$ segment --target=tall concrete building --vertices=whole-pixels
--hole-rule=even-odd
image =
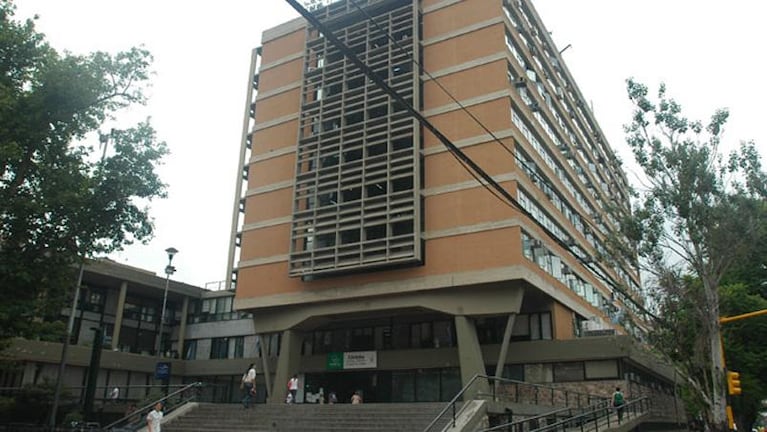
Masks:
[[[343,398],[360,389],[370,401],[447,401],[475,374],[492,373],[533,382],[580,383],[595,381],[668,391],[670,382],[636,346],[646,328],[637,269],[630,264],[604,260],[606,238],[618,227],[607,206],[629,210],[628,184],[619,163],[530,0],[340,0],[313,2],[312,13],[361,60],[510,194],[517,204],[504,200],[469,173],[449,150],[399,103],[372,81],[324,33],[300,18],[264,31],[261,48],[254,50],[244,119],[240,170],[233,220],[230,274],[236,286],[235,309],[253,313],[256,333],[281,339],[272,390],[276,401],[286,392],[283,383],[296,372],[302,375],[307,392],[334,390]]]

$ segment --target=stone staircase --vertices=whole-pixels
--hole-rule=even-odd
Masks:
[[[183,415],[163,424],[163,432],[188,432],[195,431],[216,432],[231,431],[268,432],[305,432],[309,431],[324,432],[385,432],[421,432],[437,416],[447,403],[398,403],[353,405],[349,404],[320,405],[316,404],[300,404],[284,405],[258,404],[247,410],[239,404],[222,404],[200,403],[198,407]],[[432,430],[442,430],[441,426]]]

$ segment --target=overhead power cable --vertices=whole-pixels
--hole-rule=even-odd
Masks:
[[[591,260],[584,259],[574,252],[566,242],[560,239],[549,229],[541,223],[526,209],[505,189],[458,147],[407,101],[393,89],[339,39],[316,17],[295,0],[284,0],[290,5],[342,53],[372,81],[382,90],[394,99],[424,127],[430,131],[477,181],[505,204],[517,210],[534,222],[555,243],[568,252],[585,267],[591,269],[594,274],[598,276],[600,272],[595,271],[591,264]],[[613,282],[605,280],[607,284],[627,296],[639,308],[652,317],[657,318],[625,293],[623,289]]]
[[[462,104],[441,82],[422,66],[422,65],[413,55],[410,51],[406,50],[392,34],[381,26],[368,12],[358,4],[357,0],[349,0],[352,5],[381,33],[385,35],[396,47],[400,52],[408,56],[411,62],[418,67],[419,73],[423,73],[433,82],[463,111],[478,125],[496,142],[504,148],[515,160],[519,164],[521,164],[532,177],[536,177],[541,183],[553,190],[556,190],[548,179],[540,174],[535,170],[531,169],[528,162],[519,157],[517,153],[511,149],[499,138],[477,117]],[[625,290],[600,268],[595,269],[592,263],[588,263],[587,267],[600,279],[612,288],[627,296],[636,306],[641,307]],[[588,218],[576,212],[580,218],[596,232],[600,231],[599,227]],[[568,248],[568,252],[574,255],[576,254]],[[539,225],[538,221],[534,219]]]

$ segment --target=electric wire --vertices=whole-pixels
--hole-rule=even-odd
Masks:
[[[451,141],[417,110],[385,82],[360,59],[322,23],[295,0],[285,0],[340,51],[372,81],[386,93],[398,102],[417,120],[438,139],[459,162],[482,186],[507,205],[515,209],[530,219],[555,243],[568,252],[586,268],[591,269],[592,273],[614,289],[622,293],[640,309],[645,313],[657,319],[655,316],[638,303],[620,287],[612,281],[604,279],[591,265],[591,259],[586,260],[575,253],[567,243],[559,238],[549,229],[541,223],[527,210],[519,204],[515,198]]]
[[[393,36],[390,31],[384,30],[374,17],[373,17],[354,0],[349,1],[380,33],[385,34],[388,39],[393,43],[400,52],[408,56],[411,62],[418,67],[419,73],[423,73],[433,82],[463,111],[478,125],[496,142],[504,148],[515,160],[518,163],[525,167],[527,172],[532,176],[537,178],[544,185],[552,190],[557,190],[546,177],[544,177],[535,170],[530,169],[529,163],[522,159],[499,138],[478,118],[470,111],[436,78],[428,71],[424,68],[420,62],[416,60],[412,53],[405,49]],[[607,275],[605,275],[604,270],[600,268],[596,269],[592,266],[593,262],[587,262],[579,259],[579,262],[589,269],[596,276],[611,287],[629,298],[632,302],[641,307],[624,289]],[[589,219],[577,212],[580,219],[588,225],[595,231],[601,231],[598,226]],[[579,258],[572,250],[566,248],[571,254]],[[534,217],[535,223],[542,226]]]

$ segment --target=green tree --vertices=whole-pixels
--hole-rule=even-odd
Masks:
[[[740,430],[751,430],[759,412],[762,408],[762,401],[767,399],[767,316],[760,316],[723,324],[722,330],[726,355],[727,367],[740,373],[743,391],[741,395],[732,397],[732,406]],[[760,310],[767,310],[767,299],[759,294],[751,294],[752,287],[742,284],[723,286],[720,292],[721,308],[723,315],[732,316]]]
[[[632,242],[627,259],[633,259],[630,253],[638,252],[641,267],[656,298],[654,303],[663,313],[658,314],[671,322],[658,325],[658,337],[662,335],[669,325],[683,325],[685,332],[676,332],[677,344],[657,344],[671,358],[679,357],[680,340],[687,344],[692,355],[678,364],[706,410],[707,420],[714,430],[726,430],[726,390],[721,358],[719,286],[722,278],[735,261],[745,255],[752,237],[763,225],[764,213],[759,210],[767,190],[767,176],[762,170],[760,158],[753,142],[744,142],[725,158],[719,149],[728,115],[726,110],[715,111],[707,125],[684,118],[680,104],[666,96],[665,86],[661,85],[655,101],[649,97],[647,86],[628,79],[628,95],[634,106],[632,122],[626,126],[627,140],[644,175],[642,188],[635,193],[637,198],[632,215],[621,214],[621,230]]]
[[[147,206],[151,199],[165,196],[165,187],[154,170],[167,151],[165,144],[158,141],[148,121],[124,130],[113,130],[108,136],[110,151],[105,153],[82,143],[122,110],[145,102],[144,89],[148,81],[151,56],[146,50],[137,48],[111,55],[100,51],[85,56],[57,52],[34,27],[34,20],[18,21],[14,19],[15,7],[11,1],[0,0],[0,285],[4,293],[0,306],[0,342],[12,337],[55,337],[63,331],[61,324],[50,324],[58,317],[67,295],[75,281],[75,270],[85,257],[112,252],[134,241],[147,241],[153,233]]]

